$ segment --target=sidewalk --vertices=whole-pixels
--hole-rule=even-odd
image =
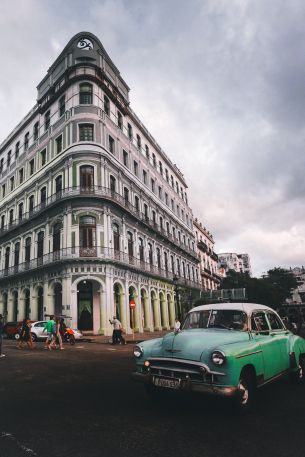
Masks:
[[[126,334],[123,335],[125,340],[127,344],[136,344],[143,341],[155,338],[163,337],[163,336],[171,331],[172,330],[169,330],[165,331],[148,332],[140,333],[135,333],[134,338],[134,340],[131,334],[126,335]],[[83,340],[87,342],[103,344],[110,344],[112,340],[111,336],[97,335],[88,335],[84,334],[84,338]]]

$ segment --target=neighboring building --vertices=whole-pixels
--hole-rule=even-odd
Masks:
[[[223,268],[227,273],[229,270],[233,270],[239,273],[247,273],[251,276],[252,274],[251,269],[250,258],[248,254],[225,253],[218,253],[218,264],[219,268]]]
[[[215,243],[212,235],[196,218],[194,221],[194,228],[196,241],[197,253],[198,255],[200,272],[202,284],[204,290],[213,290],[218,288],[220,281],[222,277],[218,269],[218,263],[217,265],[218,257],[214,250],[214,245]]]
[[[130,299],[135,301],[134,323],[136,331],[168,329],[174,325],[175,311],[175,294],[174,275],[190,290],[200,290],[200,282],[191,208],[188,204],[185,181],[183,175],[162,150],[130,107],[128,87],[98,39],[90,33],[79,33],[73,37],[50,68],[38,87],[37,104],[0,146],[0,290],[1,294],[0,311],[11,321],[25,318],[42,319],[48,314],[72,316],[72,326],[96,333],[111,335],[112,329],[108,319],[117,314],[127,332],[131,331]]]
[[[288,303],[294,304],[294,303],[298,304],[305,303],[305,269],[302,265],[302,267],[295,267],[290,269],[290,271],[295,277],[298,283],[298,285],[296,289],[292,291],[292,298],[287,300]]]

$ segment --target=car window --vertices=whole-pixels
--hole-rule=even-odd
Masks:
[[[40,323],[36,323],[35,326],[36,327],[44,327],[46,323],[47,322],[38,322]]]
[[[244,331],[247,330],[247,317],[246,313],[240,310],[212,310],[209,322],[208,327],[226,328],[234,330],[240,330]]]
[[[200,322],[200,312],[192,312],[187,315],[183,328],[186,329],[199,328]]]
[[[252,314],[251,321],[251,326],[252,330],[260,332],[264,332],[269,331],[269,328],[265,313],[261,311],[259,312],[257,311]]]
[[[282,322],[280,320],[277,315],[271,312],[268,312],[267,315],[270,325],[271,329],[274,330],[282,330],[283,328]]]

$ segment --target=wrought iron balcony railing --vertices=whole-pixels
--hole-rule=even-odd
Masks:
[[[60,262],[73,261],[93,260],[105,262],[113,262],[121,264],[148,274],[172,281],[175,274],[171,271],[163,269],[157,266],[139,259],[124,252],[105,247],[96,246],[88,248],[80,247],[71,247],[65,248],[45,254],[43,256],[0,270],[0,280],[15,275],[24,273]],[[182,283],[188,287],[200,289],[201,288],[200,284],[190,280],[189,278],[181,278]]]
[[[196,258],[198,257],[195,251],[175,237],[171,233],[167,232],[158,224],[154,222],[120,194],[109,188],[100,186],[95,186],[85,187],[75,186],[73,187],[65,188],[51,195],[46,200],[35,206],[29,211],[20,215],[21,217],[13,220],[8,224],[0,227],[0,236],[27,222],[27,221],[45,210],[60,201],[72,198],[81,197],[93,197],[102,198],[114,202],[118,204],[155,231],[157,232],[181,249]]]

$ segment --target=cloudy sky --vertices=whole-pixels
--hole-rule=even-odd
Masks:
[[[1,70],[0,75],[0,142],[4,139],[34,104],[37,85],[60,52],[74,34],[86,30],[97,35],[131,89],[131,106],[169,156],[184,173],[189,186],[189,197],[194,213],[214,235],[216,252],[246,252],[250,254],[254,274],[258,275],[275,266],[287,267],[305,264],[305,15],[305,3],[301,0],[166,0],[0,0],[0,15]]]

